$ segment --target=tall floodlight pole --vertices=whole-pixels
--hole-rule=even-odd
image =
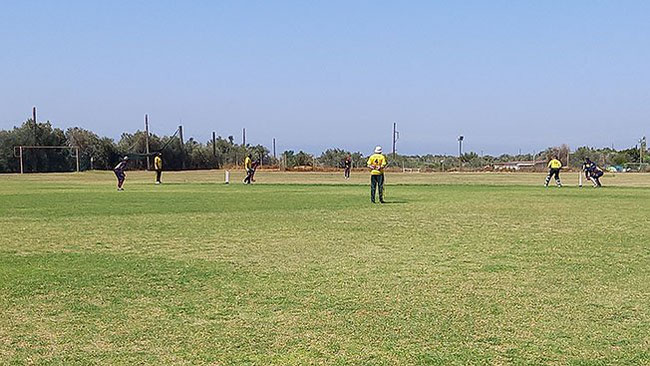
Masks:
[[[276,152],[276,140],[277,139],[273,138],[273,155],[274,159],[277,159]]]
[[[242,145],[245,146],[246,146],[246,130],[247,129],[243,128],[242,137],[243,135],[242,141]]]
[[[459,168],[462,169],[462,143],[464,139],[464,136],[460,135],[458,138],[459,146]]]
[[[150,154],[149,141],[149,129],[148,114],[145,114],[145,133],[146,153],[146,168],[148,172],[150,169],[150,159],[149,152]]]

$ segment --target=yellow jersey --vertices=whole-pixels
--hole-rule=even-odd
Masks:
[[[156,156],[154,159],[154,166],[155,170],[162,170],[162,166],[163,164],[162,159],[160,156]]]
[[[371,175],[379,175],[383,174],[383,168],[387,165],[387,161],[385,156],[381,154],[374,154],[369,157],[369,158],[367,162],[367,166],[371,169]]]
[[[562,167],[562,163],[558,160],[557,159],[553,159],[548,163],[548,167],[552,169],[559,169]]]
[[[247,156],[245,159],[244,164],[245,169],[247,169],[247,170],[252,168],[252,162],[251,158]]]

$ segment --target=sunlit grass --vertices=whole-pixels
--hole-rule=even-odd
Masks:
[[[609,186],[599,190],[573,187],[543,189],[541,174],[389,174],[386,206],[369,203],[366,173],[357,172],[345,183],[338,174],[277,173],[261,172],[257,185],[242,186],[239,173],[234,173],[231,185],[223,185],[223,171],[165,174],[165,185],[153,186],[151,173],[130,172],[125,192],[115,192],[111,173],[0,176],[0,333],[0,364],[50,363],[55,364],[425,364],[510,363],[641,364],[650,362],[650,228],[647,224],[650,196],[643,175],[619,175],[602,180]]]

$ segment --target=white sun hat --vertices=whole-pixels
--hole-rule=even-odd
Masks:
[[[374,152],[374,153],[379,154],[383,153],[382,152],[382,147],[380,146],[376,146]]]

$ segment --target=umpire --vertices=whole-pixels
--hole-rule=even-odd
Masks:
[[[375,204],[375,194],[378,187],[379,199],[380,203],[384,203],[383,195],[384,191],[383,187],[384,183],[384,169],[387,163],[386,157],[382,154],[382,150],[381,146],[377,146],[374,151],[374,154],[370,156],[367,162],[367,166],[371,171],[371,202]]]

